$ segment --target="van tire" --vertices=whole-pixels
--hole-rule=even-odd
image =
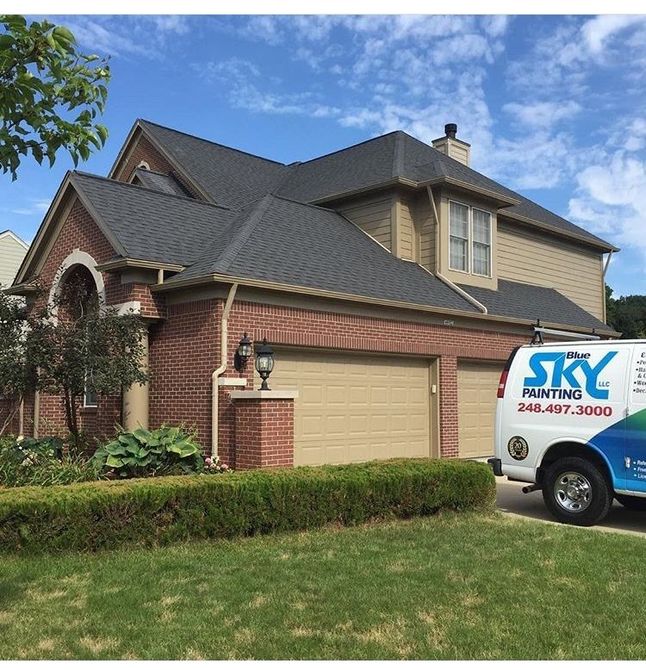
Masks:
[[[609,512],[613,497],[611,489],[605,475],[596,465],[585,459],[577,457],[564,457],[551,464],[545,471],[542,491],[545,504],[552,515],[560,522],[580,526],[591,526],[603,520]]]
[[[630,496],[621,494],[616,494],[615,496],[618,502],[622,505],[628,509],[638,511],[646,511],[646,498],[634,496]]]

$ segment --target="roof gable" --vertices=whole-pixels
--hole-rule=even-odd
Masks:
[[[234,208],[241,207],[269,192],[273,192],[289,172],[289,168],[283,164],[174,130],[146,121],[139,121],[142,127],[165,151],[179,165],[196,181],[215,203]]]
[[[197,259],[212,239],[227,230],[235,215],[231,210],[188,197],[169,194],[146,188],[75,171],[70,179],[97,222],[107,228],[118,243],[118,249],[123,257],[183,265],[189,265]]]
[[[7,230],[0,232],[0,241],[5,240],[11,240],[21,247],[25,250],[29,249],[29,245],[25,242],[17,235],[11,230],[7,229]]]

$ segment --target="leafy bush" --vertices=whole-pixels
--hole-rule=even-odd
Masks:
[[[111,548],[130,543],[142,545],[161,545],[193,538],[226,538],[270,532],[314,528],[330,523],[355,524],[374,519],[403,518],[431,514],[442,509],[492,509],[495,493],[494,479],[489,467],[482,463],[423,459],[376,462],[341,466],[306,467],[271,471],[261,470],[232,473],[225,477],[189,476],[87,483],[47,489],[27,488],[0,491],[0,552],[31,552]]]
[[[191,435],[179,428],[162,426],[161,428],[151,431],[139,428],[132,432],[120,432],[115,439],[97,450],[92,459],[99,469],[123,478],[174,474],[185,474],[201,472],[205,466],[200,447]]]
[[[48,437],[43,439],[26,438],[22,439],[6,438],[0,441],[0,486],[14,487],[25,486],[50,486],[95,480],[99,477],[98,469],[83,456],[69,452],[60,438]]]

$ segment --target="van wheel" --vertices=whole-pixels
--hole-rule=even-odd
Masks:
[[[628,509],[632,510],[641,511],[646,511],[646,498],[616,494],[615,496],[618,502]]]
[[[574,457],[563,457],[549,466],[545,473],[542,492],[545,503],[552,515],[561,522],[581,526],[591,526],[603,520],[608,513],[612,502],[612,494],[608,483],[604,475],[597,466],[582,458]]]

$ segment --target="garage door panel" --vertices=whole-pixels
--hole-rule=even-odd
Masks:
[[[469,458],[489,456],[493,454],[493,436],[495,421],[496,396],[499,378],[503,367],[503,363],[465,362],[461,361],[458,366],[458,411],[459,433],[459,453],[461,457]]]
[[[300,392],[295,404],[295,465],[353,462],[408,456],[426,456],[430,455],[429,378],[429,362],[422,359],[314,352],[290,350],[276,352],[276,364],[270,380],[272,388],[295,388]]]

